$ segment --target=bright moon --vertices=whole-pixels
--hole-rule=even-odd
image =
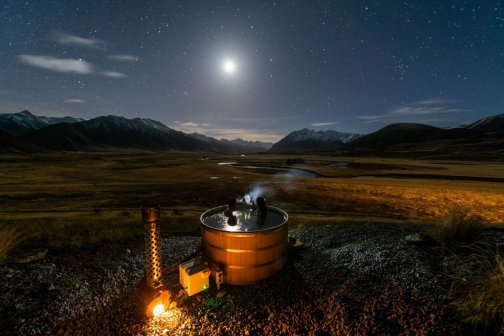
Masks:
[[[225,73],[229,74],[233,74],[236,70],[236,65],[234,61],[229,59],[226,59],[223,63],[223,69]]]

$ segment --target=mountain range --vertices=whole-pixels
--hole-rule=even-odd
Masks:
[[[0,152],[36,151],[36,149],[81,151],[88,150],[100,150],[106,148],[132,148],[150,150],[169,150],[236,153],[258,152],[268,150],[272,144],[263,142],[251,142],[238,139],[232,141],[226,140],[219,140],[199,134],[188,134],[169,128],[162,123],[151,119],[141,118],[128,119],[123,117],[109,115],[86,120],[69,117],[55,118],[36,116],[27,111],[17,113],[0,115]]]
[[[331,152],[342,155],[374,155],[391,156],[430,157],[489,158],[504,157],[504,114],[499,114],[481,119],[466,126],[453,128],[440,128],[428,125],[411,123],[397,123],[388,125],[375,132],[365,135],[341,133],[333,131],[314,131],[306,129],[292,132],[271,147],[270,152]]]
[[[292,132],[271,147],[270,152],[299,151],[308,151],[319,150],[317,151],[329,150],[339,148],[362,136],[361,134],[343,133],[331,130],[321,131],[323,130],[316,131],[304,128],[304,129]]]
[[[37,130],[47,126],[59,123],[73,123],[85,120],[80,118],[66,117],[59,118],[57,117],[53,117],[35,116],[28,111],[24,110],[23,112],[8,114],[0,114],[0,130],[15,136],[20,136],[28,134],[35,130]]]
[[[304,129],[292,132],[275,144],[256,141],[217,139],[196,133],[188,134],[170,128],[158,121],[142,118],[129,119],[110,115],[87,120],[69,117],[57,118],[36,116],[27,111],[17,113],[0,115],[0,152],[35,152],[57,150],[84,151],[101,150],[113,148],[131,148],[149,150],[173,150],[230,153],[270,152],[274,153],[303,152],[329,152],[342,155],[392,155],[416,157],[460,157],[485,158],[491,156],[504,158],[504,113],[478,120],[468,125],[454,128],[440,128],[428,125],[409,123],[390,124],[375,132],[365,135],[339,132],[330,130],[325,131]]]

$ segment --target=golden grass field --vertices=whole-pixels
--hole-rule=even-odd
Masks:
[[[35,240],[39,239],[54,245],[77,245],[81,242],[94,242],[106,239],[119,239],[141,233],[140,210],[142,205],[153,203],[162,205],[162,230],[187,231],[197,230],[199,217],[204,210],[224,203],[229,197],[242,195],[258,184],[266,189],[266,200],[289,211],[292,225],[307,225],[331,222],[390,221],[432,222],[441,220],[448,211],[455,206],[466,208],[470,213],[479,215],[487,225],[504,225],[504,163],[488,162],[432,161],[374,158],[347,158],[318,155],[277,155],[255,154],[247,156],[164,152],[159,153],[122,151],[111,153],[68,153],[2,156],[0,166],[0,222],[20,226]],[[316,178],[299,178],[260,173],[252,170],[217,164],[223,162],[279,167],[288,166],[306,169],[322,175]],[[345,168],[328,166],[338,162],[350,163]],[[436,175],[442,178],[458,176],[457,180],[436,179]],[[298,164],[286,164],[296,158]],[[477,181],[481,177],[489,178],[489,181]],[[395,174],[400,174],[402,178],[390,178]]]

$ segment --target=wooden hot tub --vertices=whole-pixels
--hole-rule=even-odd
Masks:
[[[202,242],[206,255],[209,260],[220,267],[223,272],[225,283],[236,285],[245,285],[254,283],[267,278],[281,270],[286,263],[288,243],[288,216],[286,212],[275,207],[267,206],[268,212],[265,220],[257,220],[256,212],[249,209],[243,209],[233,212],[236,216],[236,222],[230,221],[223,213],[225,205],[208,210],[200,217]]]

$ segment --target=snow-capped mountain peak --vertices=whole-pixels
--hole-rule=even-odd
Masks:
[[[47,126],[63,122],[70,123],[74,123],[82,121],[84,119],[65,116],[67,117],[53,117],[37,116],[26,110],[16,113],[0,114],[0,129],[4,130],[8,133],[15,136],[24,135]]]
[[[349,142],[361,136],[360,134],[344,133],[331,130],[320,130],[316,131],[305,128],[300,130],[289,133],[289,134],[277,143],[272,146],[271,151],[293,151],[304,150],[309,148],[318,149],[331,149]]]

